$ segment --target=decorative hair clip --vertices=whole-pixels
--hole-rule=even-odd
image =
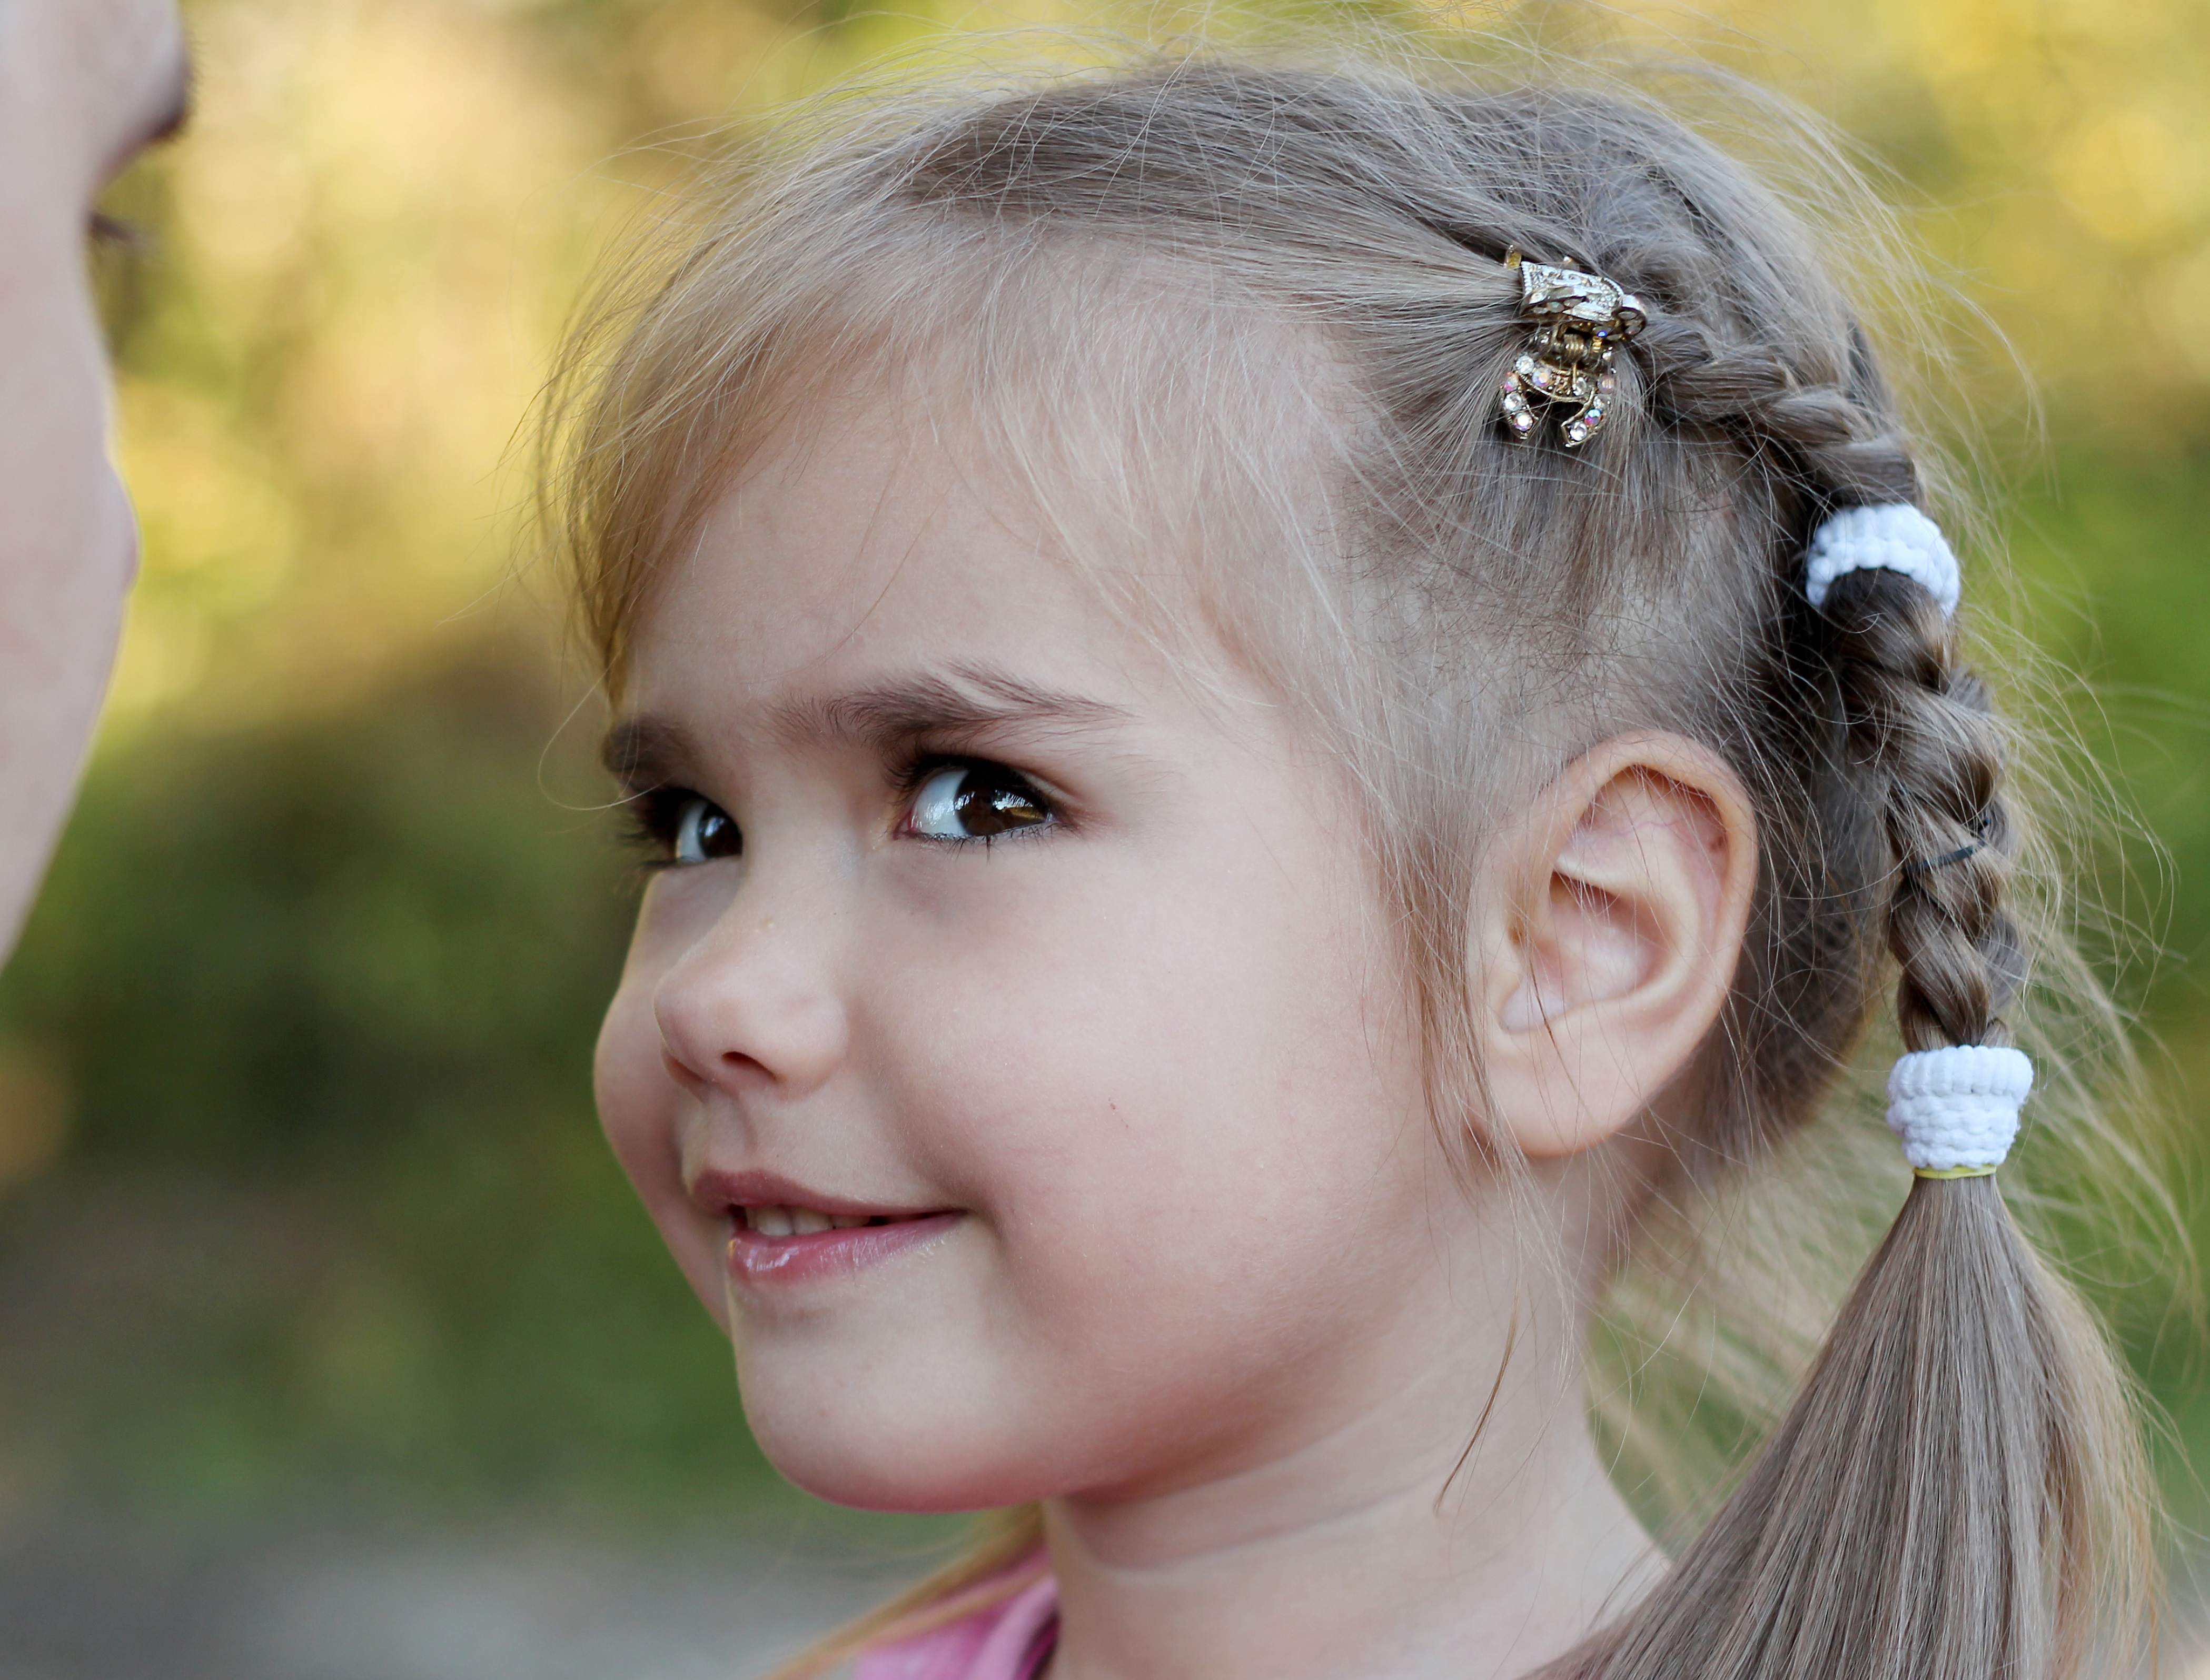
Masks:
[[[1539,411],[1557,411],[1562,441],[1569,449],[1583,444],[1603,426],[1617,384],[1611,370],[1615,347],[1646,326],[1648,315],[1639,299],[1607,278],[1567,263],[1553,266],[1525,262],[1515,246],[1504,259],[1521,276],[1521,312],[1547,323],[1501,381],[1500,404],[1502,420],[1514,436],[1525,440],[1536,430]]]

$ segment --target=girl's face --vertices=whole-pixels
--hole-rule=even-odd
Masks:
[[[1409,1003],[1338,779],[1290,734],[1279,706],[1220,659],[1180,668],[1118,620],[968,451],[875,412],[852,412],[760,467],[721,509],[691,560],[668,568],[635,636],[633,676],[610,750],[661,854],[598,1050],[597,1093],[611,1141],[689,1279],[733,1334],[748,1418],[768,1454],[794,1482],[829,1499],[879,1508],[964,1509],[1061,1495],[1120,1498],[1189,1485],[1295,1453],[1383,1403],[1433,1358],[1447,1253],[1470,1213],[1438,1164]]]

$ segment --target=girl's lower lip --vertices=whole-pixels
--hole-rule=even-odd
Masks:
[[[732,1233],[726,1253],[729,1274],[739,1284],[772,1287],[854,1274],[942,1234],[963,1216],[956,1210],[875,1225],[863,1225],[787,1237],[765,1236],[740,1223]]]

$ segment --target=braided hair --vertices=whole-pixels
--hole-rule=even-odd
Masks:
[[[2007,897],[2023,823],[2004,787],[2008,733],[1940,601],[1899,573],[1847,574],[1814,607],[1802,589],[1807,543],[1837,510],[1929,500],[1928,476],[1874,350],[1804,218],[1755,174],[1637,93],[1540,75],[1488,80],[1459,68],[1260,63],[1206,53],[981,92],[939,86],[840,108],[796,157],[754,164],[660,285],[617,304],[615,334],[577,352],[598,391],[575,416],[564,503],[586,625],[617,688],[638,602],[794,388],[927,333],[994,344],[979,355],[1138,417],[1176,392],[1201,416],[1229,517],[1281,510],[1245,400],[1260,391],[1316,455],[1330,517],[1289,529],[1268,576],[1217,579],[1246,647],[1306,704],[1364,783],[1426,1016],[1435,1109],[1504,1171],[1466,1048],[1470,890],[1488,812],[1597,739],[1637,726],[1688,733],[1724,754],[1756,804],[1761,880],[1730,998],[1700,1059],[1700,1114],[1670,1141],[1684,1179],[1752,1172],[1819,1117],[1890,993],[1908,1046],[2008,1044],[2028,965],[2062,954]],[[2110,1584],[2134,1580],[2139,1466],[2116,1375],[2101,1339],[2027,1245],[1992,1179],[1917,1180],[1788,1411],[1733,1492],[1662,1582],[1554,1670],[1567,1680],[2073,1680],[2110,1634]],[[1617,407],[1585,449],[1514,438],[1499,424],[1495,393],[1529,336],[1505,255],[1514,249],[1608,275],[1646,303],[1648,326],[1619,357]],[[997,1545],[909,1600],[933,1618],[1036,1541],[1017,1521]],[[1132,418],[1126,485],[1190,471],[1185,433],[1163,445]]]

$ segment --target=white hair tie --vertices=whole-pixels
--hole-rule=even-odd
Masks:
[[[1955,556],[1938,526],[1915,506],[1899,503],[1846,508],[1827,519],[1813,535],[1808,554],[1804,592],[1814,608],[1822,606],[1832,584],[1845,574],[1863,569],[1887,569],[1914,579],[1936,598],[1945,615],[1953,615],[1960,597],[1960,575]]]
[[[1990,1173],[2003,1161],[2018,1130],[2020,1109],[2033,1084],[2030,1057],[2014,1048],[1963,1045],[1908,1054],[1899,1057],[1889,1078],[1887,1124],[1901,1141],[1905,1157],[1920,1177],[1959,1177]]]

